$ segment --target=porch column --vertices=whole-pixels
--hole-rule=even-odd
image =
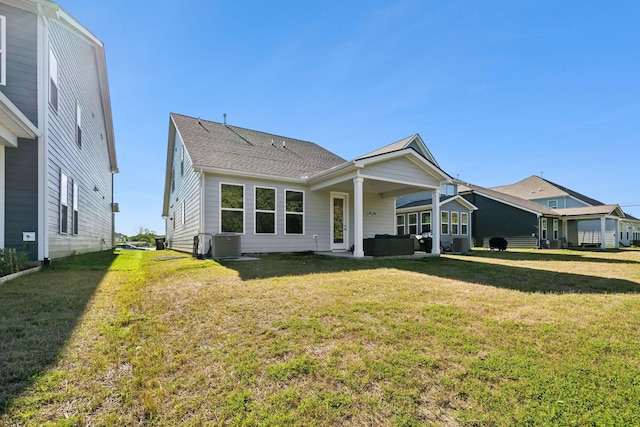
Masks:
[[[600,223],[601,221],[601,249],[605,249],[606,247],[606,218],[604,217],[602,217]]]
[[[615,238],[614,241],[615,241],[614,245],[615,249],[619,249],[620,245],[621,233],[620,223],[621,224],[619,219],[615,219],[614,222],[614,234]],[[622,230],[625,231],[627,230]]]
[[[440,236],[441,226],[440,203],[440,189],[438,188],[433,192],[432,209],[433,216],[432,221],[432,254],[440,254]]]
[[[357,177],[353,179],[354,187],[354,251],[353,256],[360,258],[364,257],[363,242],[363,217],[364,219],[363,210],[363,183],[364,179],[361,177]]]

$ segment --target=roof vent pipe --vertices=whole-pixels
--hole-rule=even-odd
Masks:
[[[286,147],[286,143],[283,139],[282,144],[282,148],[285,149]]]
[[[226,124],[227,113],[223,113],[223,120],[225,127],[227,123]]]

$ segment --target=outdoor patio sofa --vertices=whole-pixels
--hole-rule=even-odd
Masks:
[[[364,239],[364,252],[365,256],[385,256],[408,255],[412,255],[414,252],[415,239],[408,235],[398,235],[378,234],[373,238],[368,238]]]

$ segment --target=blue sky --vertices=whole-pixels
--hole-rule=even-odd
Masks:
[[[315,142],[348,160],[418,132],[445,171],[462,180],[487,187],[512,183],[536,174],[601,201],[621,204],[626,212],[640,218],[640,1],[420,1],[406,0],[353,2],[335,1],[224,1],[206,0],[112,1],[60,0],[61,6],[105,43],[119,166],[115,198],[122,210],[116,217],[116,231],[132,235],[142,226],[164,234],[162,207],[169,112],[174,112],[219,122],[227,112],[229,124]]]

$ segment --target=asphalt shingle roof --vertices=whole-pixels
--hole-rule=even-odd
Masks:
[[[529,200],[558,197],[571,196],[584,202],[592,206],[603,205],[603,203],[570,189],[534,175],[512,184],[491,188],[494,190],[514,196]]]
[[[315,174],[345,163],[346,160],[312,142],[305,141],[186,116],[172,113],[171,117],[186,147],[188,153],[195,167],[210,168],[299,179]]]

